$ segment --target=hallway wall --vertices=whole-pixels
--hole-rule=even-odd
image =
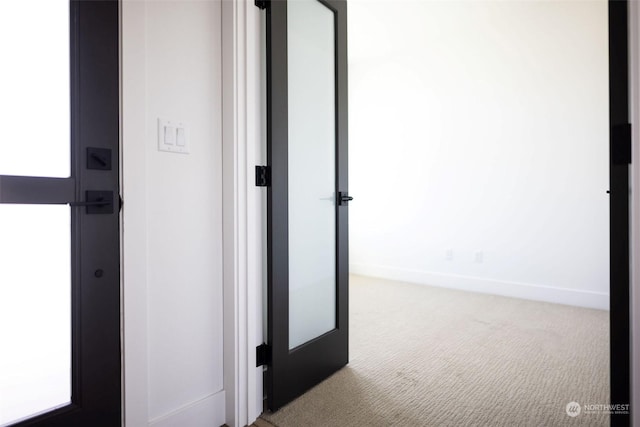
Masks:
[[[351,271],[359,274],[590,307],[608,309],[609,268],[608,261],[608,69],[607,2],[601,0],[568,2],[400,2],[389,8],[389,2],[350,2],[350,191],[356,199],[350,209]]]
[[[125,419],[128,426],[218,426],[225,423],[225,394],[223,387],[222,205],[221,60],[221,1],[124,1],[122,5],[123,166],[123,252]],[[158,151],[158,118],[185,122],[188,128],[189,155]]]

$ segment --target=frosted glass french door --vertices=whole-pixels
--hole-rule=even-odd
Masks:
[[[120,421],[120,330],[118,198],[118,121],[119,117],[118,60],[118,1],[89,2],[61,0],[6,1],[0,15],[0,50],[3,58],[0,82],[0,108],[3,113],[4,132],[0,144],[0,359],[0,426],[49,426],[118,425]]]
[[[289,288],[289,348],[291,349],[334,329],[336,325],[336,198],[335,77],[334,12],[318,1],[291,1],[288,6],[287,36],[288,116],[288,142]]]
[[[271,171],[271,185],[268,189],[268,249],[269,254],[268,349],[271,353],[267,374],[267,396],[270,409],[275,410],[345,365],[348,360],[348,216],[347,137],[346,5],[344,1],[298,0],[294,1],[272,1],[267,8],[268,66],[268,160]]]

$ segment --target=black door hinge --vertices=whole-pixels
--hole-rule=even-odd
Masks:
[[[631,124],[627,123],[626,124],[614,125],[611,129],[611,163],[614,165],[623,165],[630,164],[632,159],[632,143],[631,139],[632,135],[631,128]]]
[[[262,10],[266,9],[268,7],[269,1],[270,0],[255,0],[255,5]]]
[[[271,360],[270,347],[264,343],[256,347],[256,367],[265,365],[269,365]]]
[[[271,186],[270,171],[268,166],[256,166],[256,170],[255,185],[261,187]]]

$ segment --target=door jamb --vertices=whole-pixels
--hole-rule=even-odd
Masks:
[[[262,86],[263,63],[261,47],[264,19],[252,0],[222,1],[222,63],[223,201],[223,226],[224,384],[226,395],[226,422],[230,427],[250,425],[263,411],[263,368],[256,366],[256,347],[263,343],[262,298],[263,275],[262,212],[266,204],[264,188],[254,186],[254,166],[264,163],[265,127]]]

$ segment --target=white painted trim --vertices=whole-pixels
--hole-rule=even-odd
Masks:
[[[146,145],[138,142],[147,140],[146,129],[147,118],[146,107],[146,11],[145,2],[131,1],[122,1],[121,6],[121,40],[127,40],[121,46],[121,73],[122,77],[121,96],[121,121],[122,125],[121,150],[121,193],[127,205],[122,214],[121,230],[122,258],[123,332],[123,392],[124,406],[123,411],[124,423],[128,426],[143,426],[148,424],[148,368],[147,345],[147,225],[146,180],[139,177],[146,177]]]
[[[239,426],[242,403],[240,399],[243,378],[238,361],[241,351],[240,344],[244,338],[240,334],[242,316],[239,312],[242,304],[239,300],[240,281],[238,264],[241,253],[238,249],[238,225],[240,214],[237,198],[238,192],[237,174],[238,164],[238,134],[239,130],[237,106],[237,47],[238,43],[236,33],[238,6],[237,1],[224,1],[222,5],[222,74],[223,116],[222,121],[223,135],[223,267],[224,329],[224,388],[227,392],[226,407],[226,423],[231,427]]]
[[[629,60],[630,92],[630,118],[632,125],[632,148],[631,181],[631,279],[630,299],[631,313],[630,319],[631,347],[631,409],[632,425],[640,426],[640,327],[636,326],[640,324],[640,225],[638,218],[640,211],[640,187],[640,131],[640,71],[640,7],[637,1],[629,1]]]
[[[193,427],[216,427],[225,424],[225,392],[221,391],[184,406],[168,414],[155,418],[149,422],[149,426],[158,427],[182,427],[186,426]]]
[[[263,25],[266,14],[255,6],[253,1],[247,1],[246,30],[246,58],[247,64],[246,87],[247,117],[247,182],[249,195],[247,203],[248,271],[248,317],[247,321],[248,327],[249,356],[247,360],[248,364],[248,424],[256,420],[263,411],[263,367],[256,367],[256,352],[251,350],[267,340],[263,335],[263,280],[266,278],[263,259],[267,254],[263,251],[263,235],[267,235],[263,226],[266,213],[266,188],[255,187],[255,165],[266,165],[266,91],[263,86],[266,73],[262,58],[265,39],[265,29]]]
[[[255,347],[262,342],[262,261],[260,223],[261,192],[254,185],[254,165],[263,160],[260,151],[262,136],[260,71],[260,55],[259,10],[255,7],[252,0],[223,0],[222,5],[223,101],[223,198],[224,308],[224,387],[227,392],[226,407],[226,423],[231,427],[241,427],[253,422],[262,413],[262,369],[255,367]]]
[[[609,294],[564,288],[559,288],[525,283],[511,282],[468,276],[438,273],[374,265],[350,264],[350,272],[354,274],[376,277],[438,287],[519,298],[605,310],[609,310]]]

